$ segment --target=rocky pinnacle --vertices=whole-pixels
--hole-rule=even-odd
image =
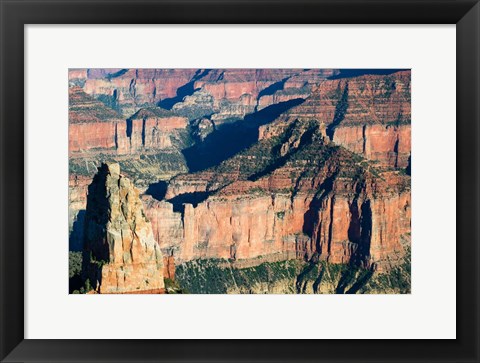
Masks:
[[[159,247],[153,236],[151,224],[145,215],[142,204],[139,198],[139,192],[129,180],[120,174],[120,166],[116,163],[104,163],[99,167],[98,171],[88,189],[87,206],[85,219],[84,250],[84,272],[94,290],[99,293],[122,293],[146,291],[160,291],[164,288],[163,271],[163,258]]]

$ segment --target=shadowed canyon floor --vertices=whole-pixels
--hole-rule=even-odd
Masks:
[[[335,294],[372,293],[410,293],[411,157],[411,95],[409,70],[370,69],[70,69],[69,74],[69,239],[70,293],[320,293]]]

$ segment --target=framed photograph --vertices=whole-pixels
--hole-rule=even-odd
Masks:
[[[479,222],[479,150],[480,6],[477,1],[224,1],[2,1],[1,88],[1,356],[2,362],[39,361],[172,361],[479,362]]]

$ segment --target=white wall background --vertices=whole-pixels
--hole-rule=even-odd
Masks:
[[[26,26],[26,95],[26,177],[25,290],[26,338],[297,338],[455,338],[455,234],[456,206],[455,193],[445,192],[456,188],[455,163],[455,26],[56,26]],[[123,68],[136,67],[167,68],[412,68],[412,295],[318,295],[215,296],[194,295],[68,295],[68,133],[67,69],[76,68]]]

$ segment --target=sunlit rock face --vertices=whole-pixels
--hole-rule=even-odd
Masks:
[[[270,130],[275,137],[265,138],[238,155],[225,161],[218,166],[199,173],[181,175],[170,180],[165,196],[168,201],[155,201],[150,197],[145,199],[147,214],[151,220],[156,238],[163,251],[172,251],[178,263],[201,258],[221,258],[233,260],[257,259],[258,261],[294,258],[310,258],[314,255],[333,263],[357,263],[386,269],[402,256],[409,238],[410,224],[410,178],[402,173],[386,170],[379,173],[359,157],[330,141],[326,133],[324,124],[314,120],[305,119],[281,125],[281,130]]]
[[[123,293],[139,291],[158,291],[164,288],[163,271],[163,256],[153,234],[151,225],[145,215],[138,191],[128,179],[120,174],[120,168],[118,164],[102,164],[89,187],[85,219],[84,250],[84,269],[95,290],[100,293]]]

